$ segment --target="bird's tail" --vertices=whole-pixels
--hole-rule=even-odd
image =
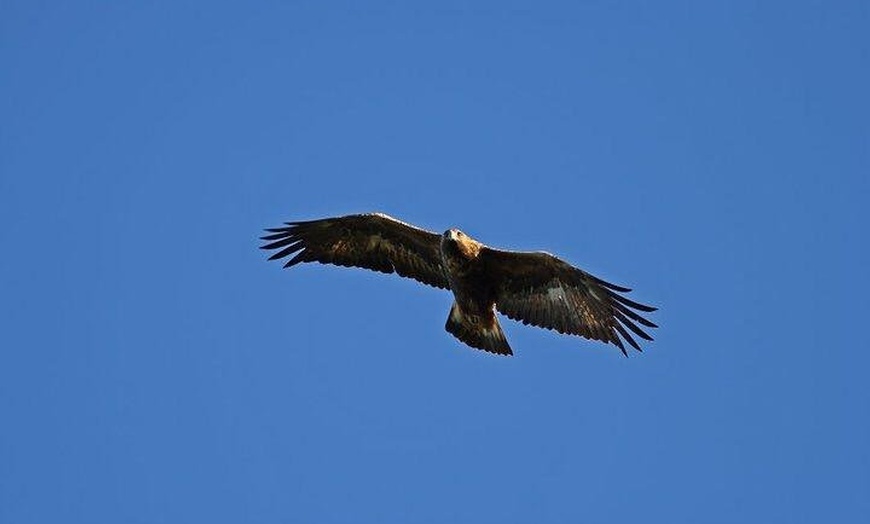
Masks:
[[[458,339],[471,347],[502,355],[512,355],[512,351],[505,337],[494,311],[490,311],[488,315],[481,315],[468,313],[462,310],[454,300],[445,326],[446,330]]]

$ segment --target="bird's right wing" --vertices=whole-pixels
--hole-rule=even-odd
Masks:
[[[434,287],[447,289],[449,284],[441,263],[440,246],[440,235],[413,226],[381,213],[370,213],[299,222],[287,222],[285,227],[266,229],[270,234],[260,238],[268,242],[260,249],[277,250],[268,260],[280,259],[296,253],[283,267],[290,267],[300,262],[315,262],[368,269],[384,273],[395,273]]]
[[[642,350],[630,332],[645,340],[653,340],[638,324],[651,329],[657,326],[639,314],[653,312],[656,308],[635,302],[624,296],[630,289],[615,285],[600,279],[550,254],[542,252],[517,252],[485,248],[480,255],[497,287],[496,306],[498,311],[515,320],[556,331],[614,344],[625,354],[623,339],[636,349]]]

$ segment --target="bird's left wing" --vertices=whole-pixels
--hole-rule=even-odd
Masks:
[[[409,225],[382,213],[371,213],[299,222],[287,222],[285,227],[266,229],[270,234],[260,238],[268,242],[260,249],[279,250],[268,259],[280,259],[296,253],[283,267],[289,267],[301,262],[316,262],[364,268],[384,273],[395,273],[434,287],[447,289],[449,285],[442,266],[439,246],[440,235]]]
[[[550,254],[542,252],[518,252],[484,248],[480,255],[496,287],[496,309],[508,317],[529,324],[616,345],[626,354],[623,339],[637,350],[641,350],[629,331],[646,340],[653,340],[638,324],[650,328],[658,327],[637,313],[656,311],[654,307],[639,304],[621,295],[631,290],[607,282],[581,270]]]

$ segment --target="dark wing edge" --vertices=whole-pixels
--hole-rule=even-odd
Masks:
[[[416,227],[381,213],[369,213],[307,221],[286,222],[283,227],[265,229],[269,234],[261,237],[266,243],[260,249],[277,251],[270,256],[268,260],[277,260],[293,255],[283,266],[287,269],[301,262],[316,262],[347,267],[357,267],[385,273],[394,273],[437,288],[447,289],[449,285],[441,263],[439,244],[440,235]]]
[[[542,252],[516,252],[487,248],[482,254],[496,284],[496,309],[509,318],[528,324],[615,345],[627,356],[625,342],[638,351],[643,351],[632,335],[648,341],[654,340],[643,328],[657,328],[656,324],[643,317],[640,313],[650,313],[658,309],[636,302],[622,295],[632,290],[600,279],[550,254]]]

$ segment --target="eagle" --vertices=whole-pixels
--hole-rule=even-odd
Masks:
[[[657,308],[632,301],[623,295],[631,290],[600,279],[547,252],[524,252],[495,249],[480,242],[453,227],[440,234],[419,228],[382,213],[368,213],[306,221],[285,222],[283,227],[265,229],[261,249],[275,251],[268,260],[278,260],[294,255],[283,265],[286,269],[304,261],[362,268],[409,278],[429,286],[452,291],[454,299],[444,329],[470,347],[501,355],[513,355],[495,312],[522,323],[615,345],[627,356],[625,342],[638,351],[643,351],[632,335],[648,341],[653,339],[642,329],[658,327],[639,313],[651,313]]]

